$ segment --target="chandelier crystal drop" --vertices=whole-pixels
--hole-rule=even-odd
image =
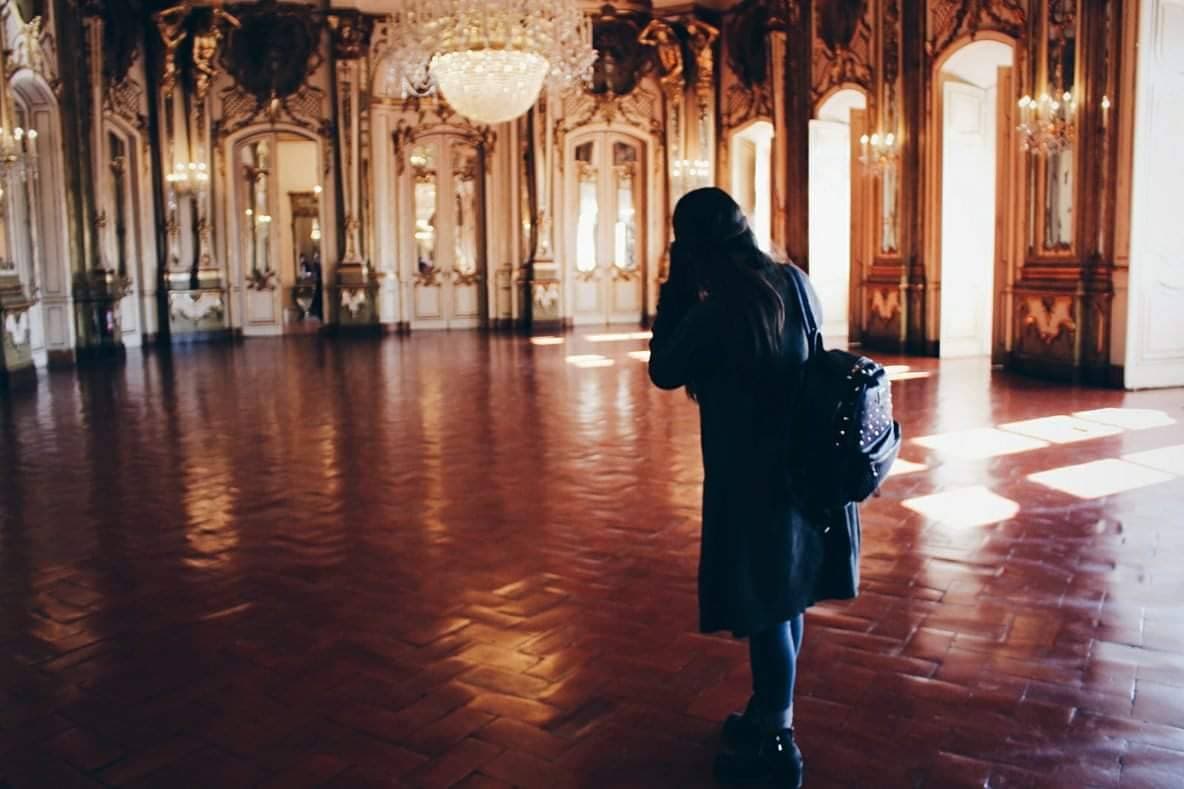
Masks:
[[[483,124],[501,123],[523,115],[536,101],[545,83],[562,90],[590,80],[596,54],[592,44],[591,23],[576,0],[405,0],[393,17],[393,55],[409,93],[423,96],[438,88],[444,99],[461,115]]]

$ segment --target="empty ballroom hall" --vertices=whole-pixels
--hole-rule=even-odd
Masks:
[[[1184,785],[1184,530],[1184,244],[1173,209],[1184,162],[1170,153],[1182,120],[1170,97],[1184,90],[1184,6],[1177,0],[624,0],[328,0],[324,3],[137,0],[10,0],[0,13],[0,787],[685,787],[1175,789]]]

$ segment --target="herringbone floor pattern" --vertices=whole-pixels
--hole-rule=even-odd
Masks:
[[[694,404],[648,386],[638,340],[533,345],[524,339],[453,334],[349,343],[307,338],[129,356],[125,366],[44,375],[38,390],[0,397],[0,786],[529,786],[708,786],[719,719],[747,698],[745,645],[694,633],[700,469]],[[925,467],[894,477],[865,511],[865,593],[853,603],[815,608],[808,617],[797,716],[810,787],[1184,787],[1183,472],[1176,449],[1127,461],[1132,454],[1184,444],[1184,398],[1179,391],[1131,394],[1048,385],[991,373],[979,362],[894,361],[912,366],[895,385],[897,412],[910,437],[954,434],[947,443],[908,443],[902,457]],[[960,430],[1117,407],[1097,434],[1023,442]],[[1095,461],[1087,491],[1066,492],[1027,475]],[[942,492],[955,502],[949,517],[926,510]]]

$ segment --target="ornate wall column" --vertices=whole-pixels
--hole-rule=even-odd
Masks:
[[[1026,158],[1026,252],[1014,289],[1014,324],[1010,363],[1016,369],[1041,376],[1104,383],[1113,378],[1110,372],[1110,331],[1113,294],[1116,158],[1112,118],[1119,100],[1129,101],[1114,86],[1119,65],[1122,17],[1114,0],[1090,3],[1079,0],[1054,0],[1034,6],[1028,27],[1031,61],[1020,76],[1024,93],[1036,96],[1046,92],[1061,102],[1071,102],[1068,127],[1062,131],[1068,144],[1032,150]]]
[[[809,183],[809,123],[812,112],[811,91],[806,87],[812,84],[811,73],[813,17],[812,3],[807,0],[785,0],[787,8],[785,17],[786,27],[785,36],[787,55],[783,62],[784,124],[776,128],[775,137],[783,140],[785,156],[785,193],[786,206],[782,237],[785,251],[789,258],[808,271],[809,267],[809,214],[808,205]]]
[[[362,255],[362,228],[363,206],[362,173],[363,151],[361,144],[362,115],[366,108],[364,81],[368,80],[363,60],[368,50],[373,24],[372,19],[359,13],[342,13],[328,17],[332,35],[332,73],[336,83],[335,125],[339,199],[343,217],[343,248],[337,270],[335,294],[330,314],[335,314],[337,323],[343,327],[376,327],[379,319],[378,295],[379,284]]]

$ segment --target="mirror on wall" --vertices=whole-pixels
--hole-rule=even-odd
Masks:
[[[245,196],[244,225],[246,232],[242,234],[243,256],[252,274],[263,274],[272,270],[270,229],[272,220],[269,197],[272,153],[270,141],[263,140],[250,143],[241,147],[241,162],[242,182]]]
[[[1071,142],[1065,146],[1048,152],[1043,163],[1043,174],[1040,181],[1042,211],[1041,224],[1043,229],[1040,240],[1044,252],[1054,253],[1071,251],[1073,241],[1074,207],[1074,170],[1075,146]],[[1048,91],[1056,101],[1071,102],[1076,94],[1077,36],[1076,29],[1078,15],[1077,0],[1055,0],[1048,5],[1048,57],[1046,67]]]
[[[481,198],[479,186],[480,168],[480,155],[475,145],[464,142],[454,142],[451,146],[453,165],[454,188],[456,201],[455,230],[454,270],[463,277],[474,277],[479,272],[481,225]]]
[[[638,228],[638,220],[636,207],[638,203],[637,187],[638,175],[638,151],[637,146],[623,142],[613,142],[613,188],[615,192],[616,215],[614,225],[613,248],[613,264],[622,271],[635,271],[639,266],[639,252],[637,248]]]
[[[426,146],[417,146],[411,152],[409,158],[413,180],[414,235],[416,251],[416,263],[418,275],[429,276],[434,273],[436,266],[437,217],[438,211],[438,182],[433,148]]]
[[[114,210],[115,264],[119,273],[127,274],[130,255],[129,251],[128,180],[128,155],[126,143],[117,135],[108,133],[109,159],[111,174],[112,204]]]
[[[899,194],[898,171],[896,163],[890,163],[885,166],[880,176],[880,253],[886,255],[899,254]]]

